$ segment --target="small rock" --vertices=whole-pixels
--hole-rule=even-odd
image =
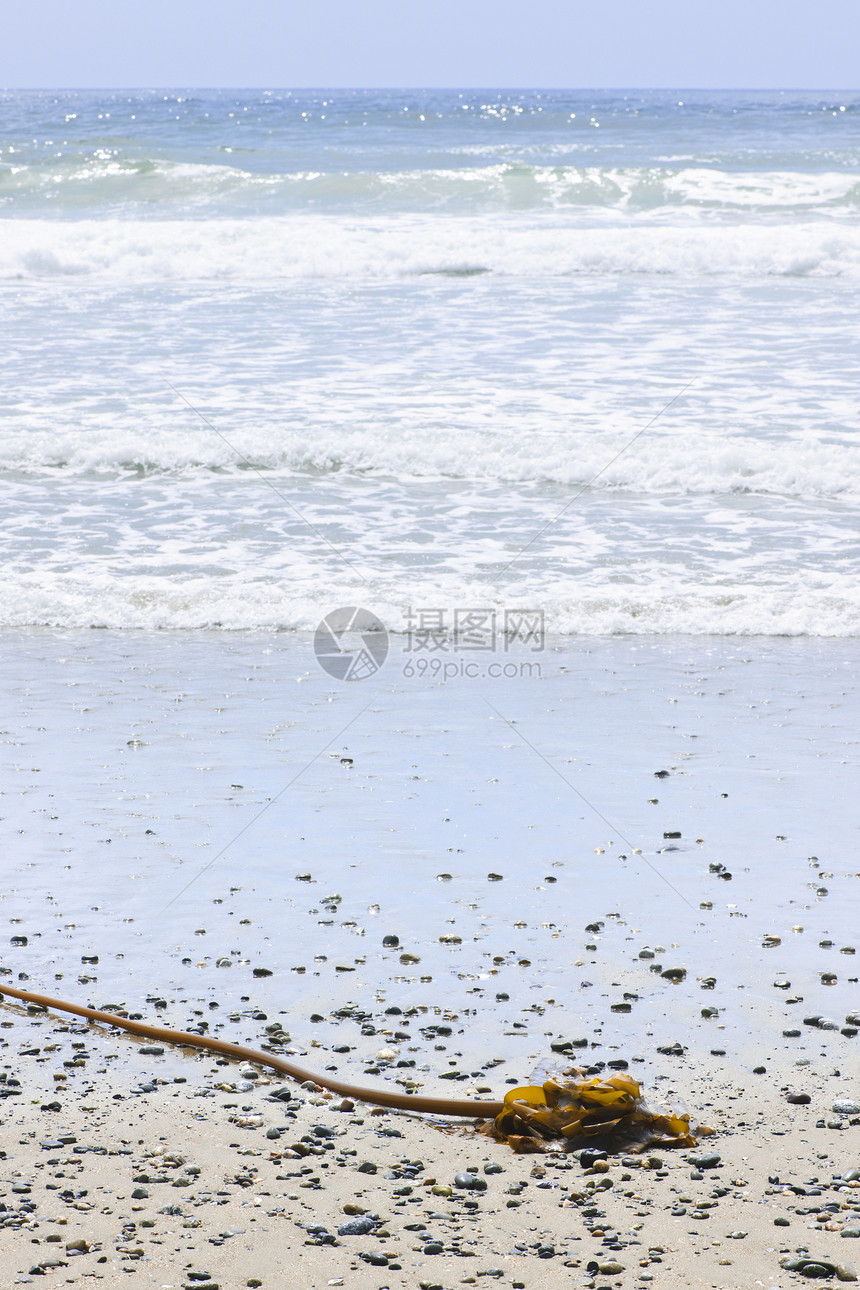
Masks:
[[[811,1103],[811,1098],[809,1094],[800,1092],[795,1092],[786,1094],[786,1101],[791,1104],[796,1105],[807,1105]]]
[[[853,1116],[860,1115],[860,1102],[847,1098],[836,1099],[832,1105],[832,1111],[840,1116]]]
[[[339,1236],[359,1236],[366,1235],[372,1232],[376,1224],[372,1218],[368,1217],[355,1217],[340,1225],[337,1230]]]
[[[592,1168],[596,1162],[607,1160],[607,1152],[603,1150],[594,1148],[585,1148],[579,1154],[579,1159],[580,1163],[583,1168]]]
[[[273,1100],[285,1102],[292,1100],[292,1091],[287,1087],[282,1087],[269,1093],[269,1100]]]

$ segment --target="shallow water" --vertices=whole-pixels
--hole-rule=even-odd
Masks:
[[[523,1077],[548,1057],[550,1040],[589,1037],[591,1061],[642,1056],[645,1076],[678,1065],[655,1048],[677,1041],[726,1049],[729,1060],[752,1063],[762,1046],[785,1045],[800,1056],[857,1042],[802,1026],[809,1013],[843,1019],[859,1005],[857,957],[839,952],[856,942],[855,778],[858,653],[853,641],[551,641],[538,679],[431,682],[405,679],[396,649],[374,679],[340,686],[317,667],[307,635],[25,632],[7,636],[3,814],[14,847],[2,902],[2,965],[29,976],[30,988],[97,1005],[119,1002],[154,1018],[148,994],[169,999],[166,1024],[185,1026],[193,1007],[264,1011],[282,1022],[309,1065],[332,1065],[357,1078],[401,1021],[381,1018],[385,1006],[425,1008],[397,1055],[413,1059],[429,1093],[449,1061],[476,1079],[489,1056],[506,1059],[491,1078]],[[362,1037],[350,1021],[309,1021],[349,1002],[377,1015],[378,1035]],[[459,1018],[443,1052],[415,1032],[445,1011]],[[260,1042],[264,1022],[227,1023],[221,1037]],[[354,1045],[348,1055],[314,1054],[313,1041]],[[675,985],[649,969],[686,967],[686,980]],[[804,1036],[784,1041],[780,1031],[796,1024]],[[634,994],[629,1015],[610,1009]],[[702,1023],[701,1008],[713,1006],[720,1017]],[[780,946],[763,949],[765,934],[781,936]],[[724,864],[731,882],[708,871]]]

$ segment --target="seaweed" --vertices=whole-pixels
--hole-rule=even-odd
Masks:
[[[503,1108],[492,1121],[483,1121],[480,1131],[510,1146],[517,1152],[542,1151],[561,1138],[571,1147],[584,1142],[604,1141],[610,1145],[638,1152],[654,1144],[666,1147],[694,1147],[698,1140],[692,1135],[689,1114],[649,1106],[643,1097],[639,1083],[628,1076],[582,1078],[586,1073],[575,1068],[565,1073],[573,1079],[549,1079],[541,1085],[515,1087],[506,1094]],[[709,1134],[711,1130],[700,1127],[698,1133]]]

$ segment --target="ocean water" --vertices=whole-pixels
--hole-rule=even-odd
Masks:
[[[314,92],[55,92],[0,94],[0,419],[0,625],[50,628],[307,630],[336,605],[363,603],[397,631],[414,607],[540,608],[550,634],[860,635],[857,288],[860,281],[860,96],[799,93],[340,91]]]

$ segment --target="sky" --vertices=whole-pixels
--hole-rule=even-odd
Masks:
[[[0,65],[0,86],[7,88],[57,88],[232,87],[253,88],[345,87],[654,88],[764,88],[855,89],[860,81],[860,2],[854,0],[607,0],[300,0],[22,0],[4,13]]]

